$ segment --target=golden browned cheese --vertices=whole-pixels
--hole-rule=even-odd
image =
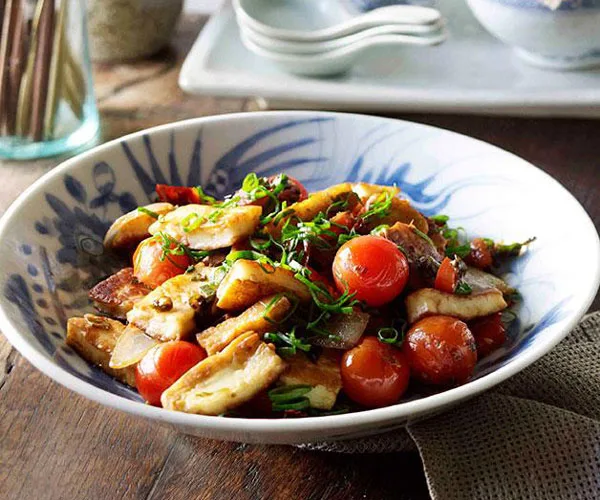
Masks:
[[[225,310],[241,310],[254,304],[259,300],[267,296],[282,292],[292,293],[302,301],[309,301],[311,297],[309,290],[304,284],[295,279],[293,272],[279,267],[273,268],[269,266],[265,267],[255,261],[240,259],[235,262],[219,286],[216,293],[218,307]]]
[[[406,297],[405,301],[409,323],[413,323],[426,316],[439,315],[452,316],[467,321],[480,317],[489,315],[503,310],[508,306],[500,291],[494,288],[468,295],[449,294],[430,288],[423,288],[412,293]]]
[[[251,399],[257,394],[271,385],[279,376],[285,368],[285,363],[275,352],[274,347],[261,341],[257,333],[247,332],[231,342],[223,351],[208,357],[193,367],[162,394],[161,401],[164,408],[183,412],[207,415],[218,415]]]
[[[207,267],[202,264],[197,264],[192,272],[187,272],[169,279],[135,304],[126,316],[129,323],[144,331],[148,335],[160,341],[180,340],[192,333],[195,327],[195,315],[202,303],[214,296],[214,286],[212,281],[220,269]]]
[[[140,211],[136,209],[122,216],[115,220],[107,232],[104,239],[104,247],[110,249],[118,249],[131,248],[149,236],[149,227],[154,223],[156,219],[147,213]],[[159,215],[163,215],[173,210],[174,206],[169,203],[155,203],[144,207],[144,208]]]
[[[386,186],[382,185],[361,182],[352,184],[352,189],[359,197],[363,204],[373,195],[378,195],[382,193],[387,193],[393,197],[396,197],[400,193],[400,189],[395,186]]]
[[[262,208],[258,206],[247,206],[224,208],[220,209],[207,205],[199,205],[191,204],[180,207],[160,218],[150,226],[149,230],[151,234],[162,232],[193,249],[212,250],[229,247],[253,234],[258,225],[262,212]]]
[[[282,295],[274,295],[262,299],[247,309],[238,316],[226,320],[215,326],[209,328],[200,333],[196,337],[198,342],[206,351],[210,355],[214,354],[220,351],[240,335],[249,331],[253,331],[259,334],[263,334],[276,328],[278,322],[285,318],[292,305],[289,299]],[[267,307],[270,307],[267,315]]]
[[[123,369],[114,369],[109,367],[109,361],[117,340],[122,334],[125,329],[124,325],[118,321],[104,317],[88,314],[83,317],[74,317],[69,319],[67,325],[67,335],[66,340],[67,344],[77,351],[83,358],[98,366],[105,372],[130,386],[135,387],[135,367],[133,366]]]
[[[274,235],[278,234],[288,218],[292,216],[303,221],[309,221],[315,218],[321,212],[326,212],[329,207],[335,202],[337,198],[351,192],[352,190],[352,184],[348,183],[341,183],[324,190],[313,193],[305,200],[291,204],[286,210],[290,212],[289,217],[283,217],[277,225],[271,224],[265,230]]]
[[[94,286],[88,293],[89,297],[92,301],[95,308],[107,315],[121,319],[125,319],[127,314],[138,301],[150,293],[151,289],[134,278],[132,268],[125,268]]]
[[[317,409],[330,410],[335,404],[338,394],[342,387],[340,364],[342,351],[334,349],[324,349],[316,362],[309,360],[305,354],[301,352],[286,360],[288,366],[278,381],[283,385],[308,385],[313,388],[306,395],[310,402],[310,406]]]

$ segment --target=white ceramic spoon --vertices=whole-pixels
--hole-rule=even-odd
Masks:
[[[341,3],[330,0],[290,0],[278,3],[267,0],[232,0],[238,22],[265,36],[282,40],[295,41],[325,41],[348,35],[365,29],[383,25],[397,24],[406,25],[429,25],[441,22],[441,14],[436,9],[409,5],[399,5],[384,7],[359,15],[354,15],[344,8]]]
[[[361,52],[369,48],[380,45],[415,45],[426,46],[439,44],[445,40],[447,35],[445,31],[437,35],[425,37],[405,35],[377,35],[343,47],[338,49],[314,54],[287,54],[268,50],[256,44],[244,31],[240,31],[242,41],[247,48],[257,55],[269,60],[282,69],[293,74],[312,76],[325,76],[339,74],[348,70],[355,62]]]
[[[316,54],[332,50],[336,50],[355,43],[366,40],[372,37],[382,35],[438,36],[444,33],[443,29],[444,23],[440,22],[435,24],[425,25],[387,25],[370,28],[335,39],[317,42],[300,42],[275,39],[264,35],[251,29],[251,28],[245,25],[241,25],[240,29],[246,37],[259,46],[264,49],[285,54]]]

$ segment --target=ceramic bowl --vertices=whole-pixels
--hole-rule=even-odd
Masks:
[[[466,0],[474,15],[491,34],[515,48],[518,55],[528,63],[549,69],[562,70],[583,69],[600,65],[600,0]]]
[[[143,131],[106,144],[62,164],[35,183],[10,207],[0,222],[3,250],[0,255],[0,328],[14,346],[38,369],[68,388],[99,403],[176,428],[184,432],[210,438],[263,443],[295,443],[354,438],[399,428],[412,421],[447,409],[490,388],[531,364],[558,343],[580,319],[595,295],[599,281],[600,243],[592,222],[577,201],[553,179],[525,161],[496,147],[458,134],[410,122],[350,114],[313,112],[273,112],[226,115],[180,122]],[[513,241],[538,236],[527,253],[502,272],[507,281],[519,289],[524,299],[503,348],[479,362],[473,379],[466,384],[437,394],[415,398],[393,406],[346,415],[277,420],[221,418],[172,412],[144,404],[138,394],[84,361],[64,343],[66,318],[92,311],[86,296],[90,286],[117,269],[114,261],[103,251],[102,238],[114,218],[153,199],[155,183],[203,185],[208,193],[220,197],[237,188],[246,174],[270,175],[283,171],[288,172],[314,191],[343,181],[363,181],[398,185],[407,198],[426,214],[448,213],[454,226],[463,226],[470,235],[484,235],[499,240]]]

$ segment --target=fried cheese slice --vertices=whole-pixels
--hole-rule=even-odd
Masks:
[[[130,248],[136,245],[144,239],[150,236],[149,227],[157,220],[149,213],[154,213],[160,216],[172,211],[175,207],[171,204],[161,202],[148,205],[141,210],[136,209],[116,219],[110,227],[105,236],[104,241],[104,247],[108,249],[113,249]]]
[[[218,208],[213,206],[190,204],[178,208],[160,218],[150,226],[149,230],[151,234],[162,232],[183,244],[193,249],[212,250],[229,247],[253,234],[259,223],[262,212],[262,207],[252,205],[223,208]]]
[[[244,332],[252,331],[261,334],[272,331],[275,325],[286,317],[292,306],[291,301],[283,295],[277,294],[260,300],[239,315],[226,320],[197,334],[196,338],[199,344],[205,349],[209,356],[219,352]]]
[[[272,384],[279,376],[285,368],[285,363],[275,352],[274,345],[268,345],[260,340],[259,335],[253,332],[247,332],[232,341],[223,351],[208,357],[189,370],[161,395],[162,406],[166,409],[204,415],[219,415],[249,400]]]
[[[304,396],[309,399],[311,408],[331,410],[335,404],[338,394],[342,387],[342,383],[340,367],[341,351],[333,349],[324,349],[316,362],[311,361],[305,354],[300,352],[286,360],[288,366],[278,381],[284,385],[308,385],[313,388]]]
[[[492,314],[503,310],[508,306],[499,290],[493,288],[468,295],[459,295],[446,293],[430,288],[424,288],[416,291],[407,296],[405,300],[408,320],[411,324],[426,316],[439,315],[446,315],[455,317],[465,321]]]
[[[278,267],[274,267],[250,260],[238,259],[233,265],[219,286],[216,293],[218,307],[225,310],[241,310],[254,304],[259,300],[267,296],[283,292],[289,292],[296,296],[302,301],[309,301],[311,297],[310,292],[306,286],[295,278],[292,271]]]
[[[109,366],[109,362],[117,341],[123,333],[126,327],[118,321],[104,317],[88,314],[83,317],[73,317],[68,320],[66,343],[78,352],[82,357],[100,368],[108,374],[135,388],[135,367],[133,366],[123,369],[114,369]]]

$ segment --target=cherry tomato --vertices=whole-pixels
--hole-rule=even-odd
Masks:
[[[502,320],[502,314],[499,312],[494,314],[473,320],[469,324],[469,328],[476,340],[478,357],[481,358],[488,355],[506,342],[506,330]]]
[[[454,293],[459,280],[458,271],[456,266],[452,259],[445,257],[442,262],[437,272],[435,280],[434,288],[443,292],[450,293]]]
[[[278,196],[280,202],[286,201],[290,204],[296,202],[302,201],[308,198],[308,193],[305,187],[296,179],[286,174],[287,180],[287,186]],[[269,176],[267,180],[272,185],[277,185],[280,179],[280,175]]]
[[[173,186],[162,184],[157,184],[155,189],[160,201],[164,202],[168,202],[174,205],[201,204],[201,200],[198,192],[196,189],[189,187]]]
[[[354,401],[364,406],[373,408],[387,406],[395,404],[405,392],[408,386],[410,375],[409,365],[402,351],[388,344],[383,344],[375,337],[365,337],[359,345],[344,353],[341,365],[341,373],[344,392]]]
[[[347,290],[351,293],[356,293],[356,298],[365,302],[370,306],[377,307],[390,302],[402,292],[408,280],[409,272],[409,267],[407,259],[394,243],[384,238],[368,235],[352,239],[340,247],[336,254],[333,264],[333,274],[336,285],[341,292]]]
[[[163,255],[162,240],[155,236],[142,241],[137,248],[133,256],[134,276],[141,282],[153,288],[157,287],[167,280],[173,277],[183,273],[192,262],[190,258],[186,255],[182,255],[168,254],[162,261]]]
[[[463,384],[471,375],[477,361],[476,341],[465,323],[455,318],[448,316],[432,316],[423,319],[414,324],[408,331],[403,344],[403,350],[409,362],[411,370],[414,376],[423,382],[440,385]]]
[[[493,257],[491,248],[485,240],[481,238],[475,238],[471,243],[471,252],[465,259],[468,264],[481,269],[488,269],[493,264]]]
[[[162,393],[182,376],[188,370],[206,358],[206,352],[200,346],[184,341],[170,341],[155,346],[143,357],[136,367],[136,385],[139,393],[150,405],[159,406]]]

